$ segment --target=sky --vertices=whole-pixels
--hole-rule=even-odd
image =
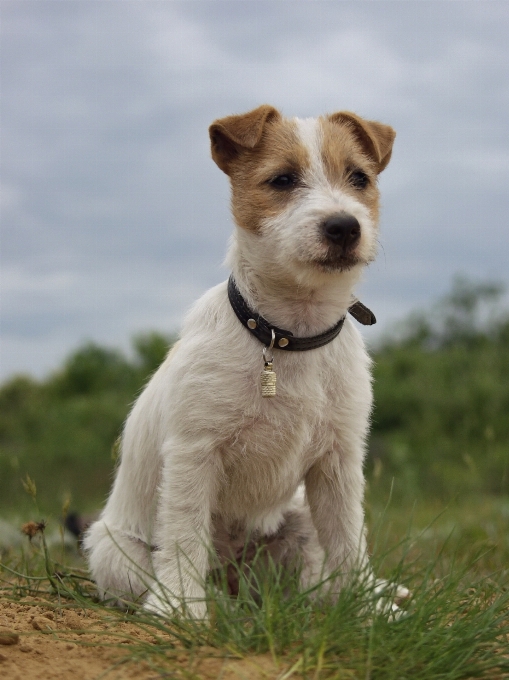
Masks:
[[[223,261],[232,225],[227,177],[211,161],[207,128],[214,119],[270,103],[288,116],[307,117],[346,109],[393,126],[398,132],[391,163],[381,176],[382,210],[379,258],[367,270],[359,294],[380,320],[375,327],[362,330],[369,343],[389,332],[410,310],[423,308],[448,291],[456,274],[475,280],[508,283],[509,229],[509,2],[485,0],[157,0],[2,0],[0,39],[1,104],[0,381],[22,372],[40,378],[55,370],[70,353],[87,341],[127,350],[134,335],[151,330],[177,332],[186,310],[203,291],[228,277]]]

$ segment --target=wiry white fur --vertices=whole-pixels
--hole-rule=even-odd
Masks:
[[[304,352],[274,351],[278,395],[272,399],[261,398],[262,345],[240,324],[229,303],[224,282],[208,291],[191,309],[182,328],[181,339],[147,385],[128,418],[122,440],[122,454],[113,489],[101,517],[89,530],[84,541],[92,573],[103,596],[138,598],[149,588],[145,607],[166,612],[184,601],[191,616],[204,616],[203,587],[218,521],[227,527],[235,523],[269,536],[279,529],[287,512],[298,513],[308,528],[308,540],[302,548],[303,580],[307,584],[336,569],[347,575],[365,552],[363,525],[363,456],[371,404],[370,365],[361,337],[348,316],[339,337],[322,348]],[[363,204],[329,184],[320,163],[320,124],[313,120],[296,121],[297,128],[312,160],[306,176],[309,189],[256,233],[237,228],[227,256],[238,286],[250,305],[274,324],[302,336],[320,334],[345,314],[363,267],[374,256],[376,231]],[[344,209],[357,217],[362,230],[358,251],[361,262],[348,271],[325,272],[312,262],[324,247],[319,237],[319,224],[329,215]]]

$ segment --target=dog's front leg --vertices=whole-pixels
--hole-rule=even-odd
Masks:
[[[155,540],[157,548],[153,555],[153,564],[156,580],[144,605],[148,610],[169,615],[182,614],[196,618],[206,618],[206,608],[204,584],[209,565],[211,545],[211,511],[215,497],[218,471],[212,454],[173,442],[165,446],[164,463],[160,488],[160,496],[155,529]]]
[[[365,566],[367,558],[364,531],[363,497],[364,491],[364,480],[362,468],[362,455],[343,455],[338,451],[333,451],[326,454],[312,466],[305,478],[306,492],[313,522],[317,531],[319,541],[325,553],[324,575],[336,572],[337,576],[331,583],[331,590],[336,593],[354,568]]]

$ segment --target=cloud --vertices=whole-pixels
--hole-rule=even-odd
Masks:
[[[379,322],[445,291],[453,274],[461,270],[476,277],[506,278],[509,238],[505,229],[509,159],[507,65],[509,10],[506,2],[474,3],[317,2],[294,0],[291,4],[261,0],[198,2],[118,2],[28,0],[2,4],[1,54],[2,64],[2,376],[24,369],[41,375],[85,337],[125,346],[129,335],[144,328],[175,329],[195,296],[227,275],[221,265],[231,227],[227,179],[210,160],[207,127],[214,118],[270,101],[287,114],[305,116],[346,108],[394,125],[398,133],[393,160],[380,179],[383,204],[381,257],[367,274],[363,293],[384,311]]]

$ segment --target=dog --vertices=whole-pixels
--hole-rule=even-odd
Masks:
[[[307,589],[327,578],[330,591],[338,592],[355,570],[367,563],[363,505],[364,486],[363,463],[372,403],[370,361],[351,315],[368,324],[375,321],[368,309],[355,300],[354,289],[364,269],[376,256],[379,213],[377,178],[390,161],[395,133],[391,127],[344,111],[312,119],[286,118],[273,106],[263,105],[252,111],[216,120],[209,128],[213,160],[230,179],[232,212],[236,226],[226,258],[232,273],[229,280],[207,291],[188,312],[179,339],[135,403],[123,430],[120,461],[110,496],[100,518],[87,531],[84,542],[91,573],[103,598],[141,601],[148,611],[205,618],[204,584],[210,570],[233,555],[238,557],[250,541],[264,543],[283,567],[299,562],[300,583]]]

